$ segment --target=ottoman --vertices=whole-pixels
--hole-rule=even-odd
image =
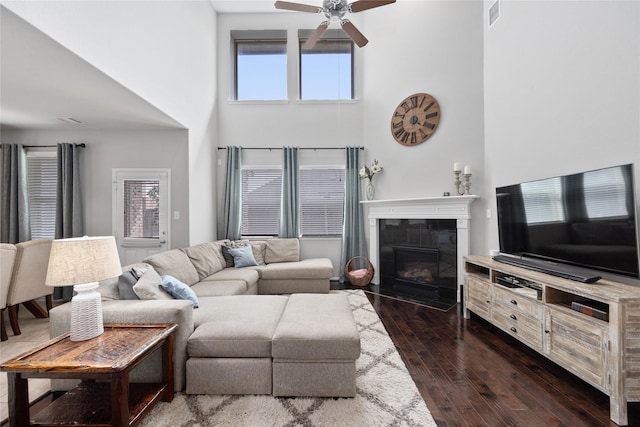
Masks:
[[[243,295],[235,296],[216,297],[206,305],[206,312],[197,312],[196,329],[188,339],[187,350],[189,358],[186,363],[186,394],[271,394],[272,388],[272,337],[289,297],[272,295]],[[203,310],[203,306],[195,311]]]
[[[360,338],[347,296],[343,294],[292,294],[289,299],[274,333],[272,343],[273,371],[273,396],[310,397],[353,397],[356,393],[355,377],[356,373],[355,362],[360,354]]]

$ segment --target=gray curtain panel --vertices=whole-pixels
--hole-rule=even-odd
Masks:
[[[345,282],[345,266],[350,259],[355,256],[359,256],[368,257],[368,254],[364,230],[364,217],[362,208],[360,202],[361,196],[359,170],[359,162],[360,147],[346,147],[345,193],[344,208],[344,218],[340,272],[340,282]]]
[[[281,195],[281,205],[280,218],[279,237],[286,238],[295,238],[299,237],[299,149],[296,147],[283,147],[283,154],[282,184]]]
[[[56,222],[55,239],[76,237],[80,237],[84,235],[83,201],[80,189],[80,157],[81,147],[70,143],[61,143],[57,145],[57,157],[58,171],[56,205]],[[72,287],[68,286],[63,288],[58,287],[54,289],[54,299],[71,300],[73,293]]]
[[[5,243],[17,243],[30,240],[30,228],[28,206],[26,171],[26,156],[23,145],[18,144],[1,144],[1,192],[0,209],[1,213],[0,242]]]
[[[222,239],[237,240],[241,238],[241,174],[242,164],[241,160],[242,152],[242,148],[237,146],[227,146],[226,176],[224,193],[223,210],[219,216],[218,227],[218,238]]]

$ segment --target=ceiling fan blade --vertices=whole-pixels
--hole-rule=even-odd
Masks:
[[[322,11],[322,8],[315,6],[305,4],[289,2],[285,1],[275,1],[275,8],[278,9],[290,10],[295,11],[313,13],[318,13]]]
[[[303,49],[312,49],[320,38],[329,27],[329,21],[325,21],[320,24],[312,34],[308,40],[302,45]]]
[[[359,0],[349,4],[349,10],[353,13],[355,13],[374,8],[382,6],[389,4],[395,3],[396,0]]]
[[[341,21],[342,28],[356,44],[360,47],[364,47],[368,43],[368,39],[347,19]]]

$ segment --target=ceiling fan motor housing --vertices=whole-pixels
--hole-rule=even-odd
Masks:
[[[324,0],[323,5],[322,11],[327,18],[328,19],[335,18],[339,20],[345,15],[348,10],[347,0]]]

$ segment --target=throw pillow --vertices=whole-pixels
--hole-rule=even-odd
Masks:
[[[234,241],[228,240],[224,240],[222,243],[222,254],[225,260],[226,268],[233,267],[234,265],[234,260],[233,256],[229,253],[229,249],[236,248],[244,247],[249,245],[249,240],[238,240]]]
[[[251,241],[250,245],[251,245],[254,257],[258,265],[265,265],[265,259],[264,259],[266,247],[266,242],[262,241]]]
[[[148,268],[133,287],[133,291],[140,299],[145,300],[165,299],[169,300],[174,298],[166,292],[160,287],[161,279],[160,275],[152,268]]]
[[[299,255],[299,240],[295,238],[274,238],[266,241],[265,262],[268,264],[282,262],[297,262],[300,260]]]
[[[138,300],[140,299],[133,290],[133,286],[137,283],[136,277],[132,271],[125,271],[118,279],[118,291],[120,300]]]
[[[253,252],[251,246],[244,246],[246,247],[234,248],[230,248],[229,253],[233,256],[235,268],[238,268],[250,266],[257,266],[258,264],[253,256]]]
[[[167,292],[175,298],[177,299],[190,300],[193,304],[194,308],[198,308],[199,304],[198,299],[195,293],[189,286],[170,275],[162,275],[161,278],[161,282],[160,286]]]

